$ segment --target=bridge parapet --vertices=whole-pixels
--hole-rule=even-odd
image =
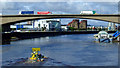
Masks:
[[[75,14],[52,14],[48,15],[0,15],[0,20],[1,18],[2,22],[1,24],[12,24],[25,21],[34,20],[41,19],[45,19],[60,18],[74,18],[87,19],[91,19],[104,21],[116,23],[120,23],[120,14],[103,14],[89,15]]]

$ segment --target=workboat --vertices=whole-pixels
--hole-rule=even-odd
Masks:
[[[42,59],[38,61],[39,60],[31,60],[28,58],[20,58],[16,59],[12,61],[10,61],[12,60],[3,62],[7,64],[3,64],[3,66],[36,66],[41,65],[39,66],[43,65],[46,61],[48,61],[49,58],[42,58]]]
[[[100,31],[99,33],[94,35],[95,40],[101,42],[111,42],[113,38],[112,34],[109,34],[105,31]]]
[[[37,52],[40,51],[40,48],[32,48],[32,50],[31,57],[29,58],[27,63],[31,62],[29,63],[33,62],[32,63],[36,62],[40,62],[44,61],[45,58],[48,58],[43,55]]]
[[[26,58],[22,58],[15,60],[17,61],[13,63],[9,63],[6,65],[15,66],[20,66],[18,65],[22,66],[20,65],[25,66],[38,65],[42,65],[46,60],[47,62],[48,57],[46,57],[43,55],[37,52],[40,51],[40,48],[32,48],[32,52],[30,57]]]

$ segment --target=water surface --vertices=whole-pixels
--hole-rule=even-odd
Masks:
[[[5,65],[9,63],[10,62],[5,62],[8,61],[16,62],[16,59],[28,57],[30,57],[31,51],[32,48],[36,47],[41,49],[40,53],[41,53],[50,58],[52,59],[45,62],[47,63],[42,64],[45,66],[68,66],[66,65],[75,66],[117,66],[118,64],[118,47],[119,43],[98,43],[94,42],[93,34],[77,34],[79,35],[74,34],[72,35],[63,35],[51,37],[45,37],[30,39],[14,41],[9,45],[3,45],[2,48],[2,55],[3,65]]]

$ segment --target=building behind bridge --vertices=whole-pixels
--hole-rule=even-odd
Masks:
[[[60,31],[61,29],[61,23],[60,19],[47,19],[43,20],[39,20],[29,21],[25,24],[20,24],[20,23],[13,25],[10,26],[10,28],[13,28],[17,30],[22,30],[20,29],[27,31],[28,30],[37,31],[35,30],[40,31]]]
[[[69,23],[66,25],[69,27],[71,27],[75,29],[87,29],[87,20],[83,20],[79,21],[79,19],[74,19]]]
[[[33,25],[34,27],[32,28],[38,28],[43,31],[60,31],[61,27],[61,23],[60,19],[47,19],[45,20],[36,20]]]

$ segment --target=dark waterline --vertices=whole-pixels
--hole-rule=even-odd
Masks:
[[[68,65],[75,66],[117,66],[118,64],[118,47],[119,43],[98,43],[94,42],[93,34],[80,34],[76,35],[64,35],[52,37],[45,37],[30,39],[22,40],[11,42],[11,44],[10,45],[6,45],[2,46],[2,53],[3,65],[6,65],[8,62],[5,61],[11,61],[16,62],[15,59],[23,58],[28,57],[30,57],[32,47],[40,47],[41,49],[40,53],[44,54],[45,56],[49,57],[55,60],[48,60],[45,64],[44,62],[44,66],[64,66]]]

